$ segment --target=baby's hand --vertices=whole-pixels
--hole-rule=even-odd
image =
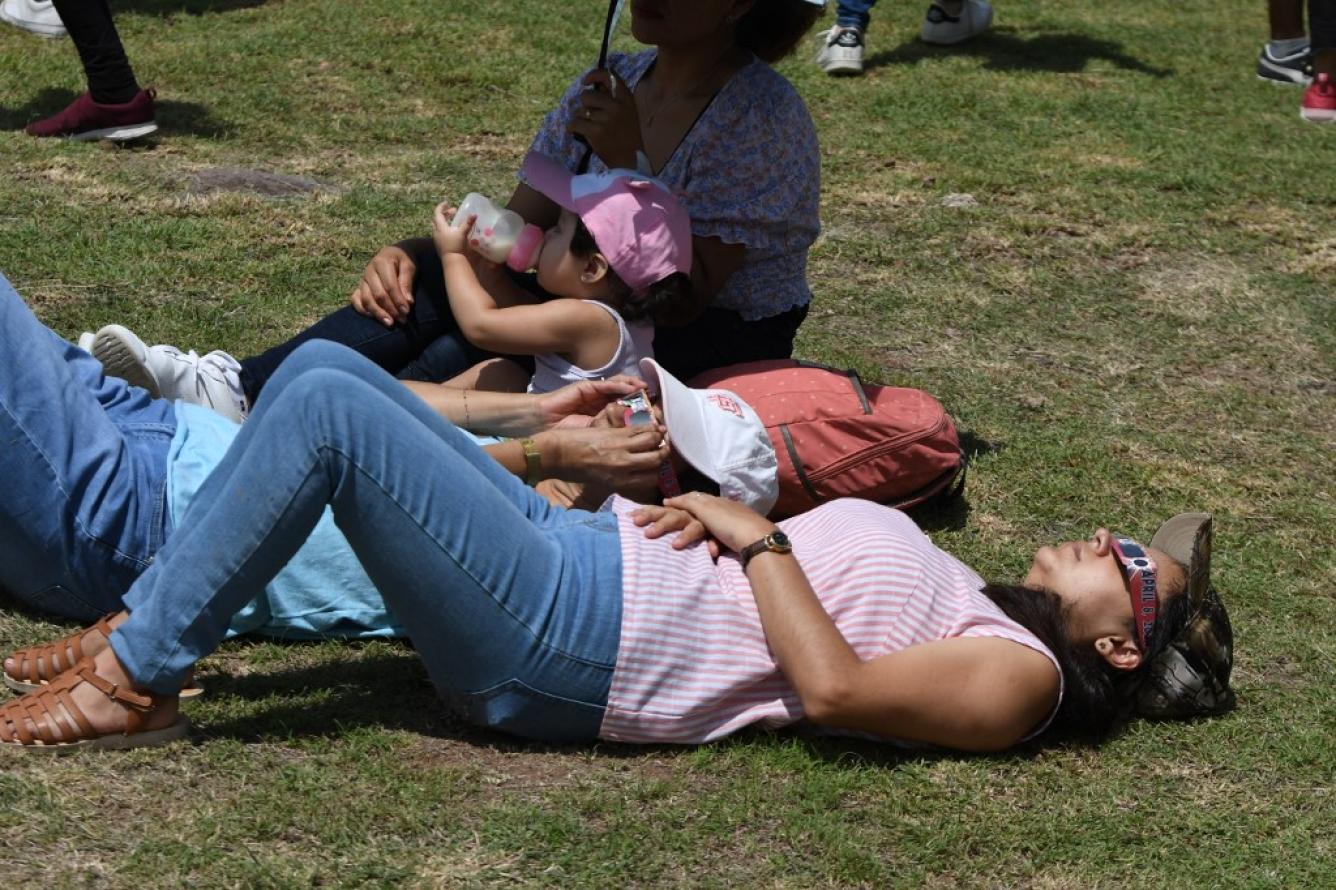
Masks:
[[[435,209],[433,216],[433,240],[439,255],[466,253],[468,234],[476,218],[471,215],[460,228],[452,226],[451,221],[457,210],[447,202],[441,202]]]

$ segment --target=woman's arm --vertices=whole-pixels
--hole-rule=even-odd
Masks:
[[[1057,699],[1059,678],[1047,656],[1007,639],[961,638],[926,643],[866,661],[857,655],[823,607],[794,555],[764,552],[751,559],[746,570],[759,611],[762,629],[781,669],[797,691],[807,718],[818,724],[969,750],[1000,750],[1019,741],[1050,712]],[[775,525],[739,504],[698,493],[664,502],[694,516],[724,546],[736,552],[776,529]]]
[[[456,425],[476,433],[517,437],[527,436],[562,425],[580,427],[594,425],[614,401],[646,387],[643,380],[625,375],[618,375],[602,380],[587,380],[569,384],[549,393],[541,394],[494,392],[453,389],[438,384],[403,380],[404,385],[426,402],[435,412]]]
[[[741,266],[745,259],[746,249],[744,245],[727,243],[718,238],[693,236],[692,243],[692,267],[690,272],[696,303],[690,312],[669,318],[655,319],[660,323],[669,326],[685,325],[694,320],[709,307],[731,277]]]
[[[618,398],[644,388],[644,382],[636,378],[621,375],[604,380],[578,382],[546,394],[499,393],[453,389],[435,384],[407,381],[402,382],[444,418],[471,431],[516,437],[531,436],[538,447],[543,478],[567,480],[583,484],[593,492],[617,491],[635,498],[655,489],[659,465],[667,458],[668,448],[660,424],[625,428],[601,422],[608,406]],[[527,473],[527,461],[519,440],[486,446],[484,450],[508,471],[522,479]]]
[[[531,438],[539,454],[540,479],[557,479],[579,483],[602,494],[599,503],[614,491],[637,496],[652,491],[657,479],[659,465],[667,458],[668,448],[660,432],[647,427],[556,429],[536,434]],[[509,472],[521,478],[527,476],[527,458],[520,440],[511,440],[484,447],[488,454]]]
[[[1001,750],[1017,743],[1050,712],[1058,699],[1058,675],[1046,655],[1004,638],[957,638],[924,643],[866,661],[858,657],[820,604],[797,560],[791,555],[763,553],[750,560],[747,571],[766,636],[780,666],[798,691],[807,717],[818,724],[974,751]]]
[[[507,204],[507,209],[517,213],[527,222],[545,230],[550,228],[557,223],[561,208],[556,203],[521,181],[517,186]]]

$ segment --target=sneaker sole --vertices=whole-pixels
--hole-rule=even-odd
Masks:
[[[1280,86],[1297,85],[1306,86],[1311,83],[1311,78],[1302,73],[1291,70],[1268,66],[1263,62],[1258,62],[1257,78]]]
[[[162,729],[130,734],[112,734],[82,741],[66,743],[23,745],[14,742],[0,743],[0,750],[9,749],[17,753],[33,753],[43,756],[51,755],[55,756],[90,750],[127,750],[136,748],[160,746],[188,737],[192,725],[184,715],[180,715],[174,723]]]
[[[91,141],[95,140],[126,141],[141,138],[157,131],[158,127],[154,121],[145,124],[97,129],[74,134],[67,137],[75,141]]]
[[[153,398],[161,398],[161,392],[157,382],[139,360],[136,354],[126,343],[113,333],[99,332],[94,340],[92,355],[102,363],[106,375],[124,380],[129,384],[146,390]]]
[[[1318,110],[1301,108],[1300,112],[1300,116],[1303,120],[1320,123],[1336,122],[1336,110]]]
[[[1305,87],[1311,84],[1311,79],[1306,78],[1298,80],[1258,73],[1257,79],[1273,85],[1282,87],[1299,86]]]
[[[832,61],[821,65],[822,69],[826,74],[834,76],[842,76],[859,75],[863,73],[864,69],[863,64],[859,62],[843,61]]]

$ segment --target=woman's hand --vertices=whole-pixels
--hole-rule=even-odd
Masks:
[[[465,254],[467,249],[468,236],[476,219],[476,215],[470,215],[463,225],[456,228],[451,223],[457,209],[448,202],[441,202],[435,208],[433,214],[433,240],[437,251],[443,258],[450,254]]]
[[[584,84],[594,86],[580,95],[580,103],[567,127],[568,131],[585,138],[593,150],[609,167],[635,169],[637,165],[637,153],[644,150],[638,111],[632,91],[627,84],[611,72],[603,69],[596,69],[584,77]]]
[[[560,425],[590,425],[596,416],[614,404],[618,399],[645,388],[644,381],[628,375],[617,375],[608,379],[579,381],[538,397],[538,407],[543,425],[548,428]]]
[[[694,492],[665,500],[664,506],[684,511],[702,523],[706,531],[726,549],[736,552],[754,543],[777,529],[775,524],[748,507],[736,502],[698,492]]]
[[[397,244],[380,249],[364,270],[361,281],[350,294],[350,303],[357,312],[375,319],[388,327],[407,318],[414,300],[413,287],[416,274],[416,265],[410,254]]]
[[[551,470],[550,475],[630,496],[641,496],[656,489],[659,464],[668,457],[668,448],[661,429],[649,426],[615,428],[593,426],[583,429],[558,429],[541,434],[540,448],[545,466]]]
[[[717,560],[720,550],[718,542],[709,536],[703,523],[690,513],[684,510],[658,506],[644,506],[632,513],[632,520],[637,526],[645,529],[645,538],[655,539],[672,532],[677,532],[677,537],[673,540],[672,547],[676,550],[683,550],[705,539],[710,557]]]

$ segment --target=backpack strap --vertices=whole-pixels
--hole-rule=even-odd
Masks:
[[[778,427],[796,475],[805,492],[813,503],[819,503],[821,499],[809,479],[798,454],[788,424],[780,424]]]
[[[817,369],[846,375],[850,380],[851,385],[860,402],[864,414],[869,415],[873,413],[873,409],[864,389],[858,372],[854,369],[839,369],[820,363],[794,359],[795,367]]]

